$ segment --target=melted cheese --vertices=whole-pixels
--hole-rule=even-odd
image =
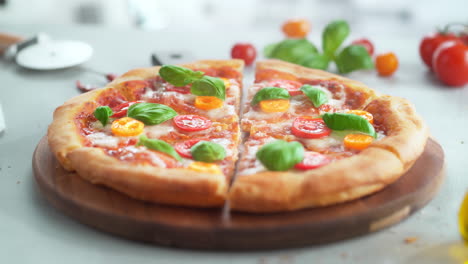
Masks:
[[[169,120],[157,125],[145,125],[144,130],[144,132],[148,138],[151,138],[156,139],[168,134],[169,133],[176,130],[175,129],[171,120]]]
[[[302,142],[305,148],[311,150],[317,151],[321,151],[326,150],[332,148],[342,148],[343,146],[343,138],[331,135],[331,136],[326,137],[317,139],[300,139],[300,142]]]
[[[119,138],[114,136],[109,135],[103,132],[99,132],[91,134],[90,134],[86,136],[86,137],[94,146],[112,148],[116,148],[117,147],[119,142]]]

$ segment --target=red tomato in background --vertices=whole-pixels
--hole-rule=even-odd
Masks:
[[[419,48],[419,52],[422,59],[425,64],[432,70],[433,68],[433,56],[436,49],[444,42],[450,40],[456,40],[461,42],[461,41],[458,37],[451,33],[448,34],[436,33],[435,34],[429,35],[423,38],[423,39],[420,44]]]
[[[364,47],[368,52],[371,57],[374,53],[374,47],[372,43],[372,42],[365,38],[361,38],[363,39],[359,39],[352,42],[352,45],[360,45]]]
[[[256,51],[255,47],[251,44],[247,43],[236,43],[231,50],[231,57],[235,59],[240,59],[244,60],[244,61],[247,66],[252,64],[256,57]]]
[[[435,73],[438,78],[444,83],[451,86],[462,86],[468,83],[468,46],[459,40],[453,40],[444,42],[437,48],[433,56],[432,64]]]

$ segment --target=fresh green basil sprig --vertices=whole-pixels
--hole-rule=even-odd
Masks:
[[[152,103],[142,102],[144,103],[138,103],[134,104],[129,107],[127,112],[127,116],[141,121],[147,125],[156,125],[166,121],[173,118],[173,117],[177,116],[177,112],[170,107],[162,104]]]
[[[174,85],[174,86],[181,87],[192,83],[197,80],[201,79],[204,73],[200,71],[194,71],[190,69],[178,66],[172,65],[163,65],[159,71],[159,75],[166,81]]]
[[[330,129],[335,130],[342,131],[346,130],[357,131],[374,137],[375,138],[377,137],[377,133],[375,131],[374,127],[370,124],[368,120],[361,116],[353,114],[341,113],[325,113],[322,117],[325,123]]]
[[[225,100],[226,95],[224,81],[219,78],[207,76],[201,71],[194,71],[190,69],[178,66],[172,65],[165,65],[160,68],[159,74],[164,80],[178,87],[181,87],[190,84],[192,84],[190,92],[195,95],[204,96],[214,96],[220,99]]]
[[[270,143],[266,144],[259,149],[256,154],[257,159],[269,170],[274,171],[285,171],[290,169],[296,164],[302,161],[304,157],[304,147],[298,142],[288,142],[281,140],[277,140]]]
[[[101,123],[105,127],[108,122],[109,118],[113,113],[113,112],[109,106],[100,106],[96,108],[93,114]]]
[[[265,87],[257,92],[254,96],[251,102],[252,107],[253,106],[264,100],[279,99],[290,99],[290,95],[288,91],[286,89],[277,87]]]
[[[356,45],[350,45],[340,51],[340,48],[350,33],[350,28],[347,22],[343,20],[336,20],[328,24],[325,28],[322,34],[322,43],[323,53],[320,53],[314,45],[306,39],[287,39],[278,43],[267,45],[264,49],[264,55],[269,58],[274,58],[279,59],[311,68],[327,70],[331,61],[334,61],[340,73],[348,73],[357,70],[366,69],[370,69],[374,67],[372,59],[366,50],[362,46]]]
[[[141,146],[142,145],[150,149],[161,152],[165,153],[179,161],[182,161],[182,158],[180,156],[171,145],[166,142],[162,140],[154,139],[150,139],[145,136],[146,135],[141,135],[137,144],[137,146]]]
[[[205,141],[201,141],[191,147],[190,151],[192,156],[194,160],[198,161],[207,162],[213,162],[223,160],[226,156],[226,152],[224,148],[224,147],[219,144],[213,142]]]
[[[327,94],[321,89],[317,87],[309,85],[305,84],[307,85],[303,85],[300,89],[310,100],[314,106],[315,107],[317,108],[324,104],[328,102],[329,99]]]

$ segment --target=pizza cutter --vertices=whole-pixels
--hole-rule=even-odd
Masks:
[[[92,47],[88,44],[80,41],[64,40],[53,40],[45,34],[41,33],[29,39],[25,39],[7,34],[0,33],[0,54],[3,52],[5,58],[11,60],[15,60],[17,64],[23,67],[36,70],[53,70],[66,68],[78,65],[90,59],[92,55],[93,51]]]

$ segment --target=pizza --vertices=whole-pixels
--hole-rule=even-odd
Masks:
[[[91,183],[106,186],[139,200],[172,205],[196,207],[223,207],[228,200],[232,210],[252,212],[277,212],[329,205],[356,199],[375,192],[394,182],[409,169],[422,153],[428,137],[428,129],[410,102],[402,98],[380,94],[361,83],[326,72],[307,68],[276,60],[257,62],[254,84],[243,89],[243,62],[239,60],[206,60],[183,65],[169,65],[131,70],[102,88],[72,98],[56,109],[48,133],[49,146],[61,165]]]

